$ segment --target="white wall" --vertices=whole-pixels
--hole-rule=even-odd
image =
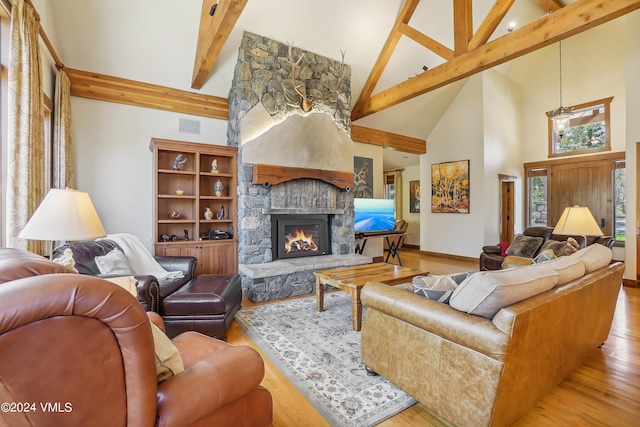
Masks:
[[[484,221],[484,245],[494,244],[499,241],[501,224],[501,185],[499,174],[517,177],[514,186],[515,193],[514,198],[515,213],[514,222],[515,233],[523,231],[523,176],[521,136],[521,116],[520,112],[521,98],[521,87],[493,69],[482,73],[483,95],[484,173],[485,184],[484,188],[480,188],[485,216]]]
[[[75,145],[76,189],[88,191],[105,228],[108,234],[123,232],[137,235],[151,251],[153,242],[153,157],[149,147],[152,138],[159,138],[226,146],[227,121],[193,116],[81,98],[72,97],[73,140]],[[178,132],[178,118],[185,118],[201,121],[201,135]]]
[[[421,233],[420,222],[420,213],[410,213],[410,181],[420,181],[420,186],[421,192],[424,191],[428,196],[430,193],[429,181],[421,182],[420,179],[420,165],[405,168],[402,175],[403,184],[403,213],[402,217],[408,224],[407,232],[410,234],[404,238],[404,242],[408,244],[419,246]],[[429,207],[428,202],[430,198],[426,196],[425,202],[421,206],[421,211]]]
[[[485,182],[484,171],[483,98],[482,75],[476,75],[469,78],[467,82],[431,134],[427,139],[427,154],[421,156],[421,180],[424,192],[430,194],[431,164],[470,159],[470,214],[431,213],[430,196],[422,203],[420,216],[421,222],[421,232],[420,247],[424,251],[473,257],[477,257],[484,243],[484,233],[482,225],[486,214],[485,202],[483,197]]]
[[[640,179],[638,172],[638,146],[640,142],[640,78],[640,50],[638,46],[640,39],[640,11],[636,11],[624,17],[626,21],[626,77],[626,159],[627,181],[627,221],[626,234],[627,238],[625,250],[625,277],[629,279],[637,279],[640,270],[637,264],[638,252],[636,233],[640,233],[640,205],[637,198],[638,192],[637,185]]]

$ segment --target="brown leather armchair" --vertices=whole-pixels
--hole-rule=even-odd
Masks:
[[[127,291],[101,279],[72,273],[64,274],[67,269],[36,255],[24,251],[2,248],[0,254],[0,400],[17,412],[0,412],[0,425],[23,426],[188,426],[223,425],[272,426],[272,402],[270,393],[259,385],[264,375],[264,364],[258,353],[249,347],[231,345],[195,332],[185,332],[172,340],[179,351],[185,370],[161,383],[157,383],[154,347],[149,319],[141,305]]]

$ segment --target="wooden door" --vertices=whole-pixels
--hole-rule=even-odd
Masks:
[[[514,235],[514,219],[515,215],[514,210],[514,181],[501,181],[501,227],[500,242],[512,242]]]
[[[565,208],[571,206],[584,206],[588,207],[605,235],[613,235],[613,216],[612,207],[613,197],[612,168],[610,160],[595,160],[550,166],[551,179],[549,185],[549,193],[548,222],[549,226],[555,226]]]

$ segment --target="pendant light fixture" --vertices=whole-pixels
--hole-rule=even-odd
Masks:
[[[560,74],[559,72],[560,80],[560,107],[552,112],[550,113],[549,117],[552,121],[553,127],[554,132],[561,138],[568,127],[569,129],[572,108],[566,108],[562,106],[562,43],[563,42],[559,41],[559,54]]]

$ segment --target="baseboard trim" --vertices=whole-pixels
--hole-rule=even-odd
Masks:
[[[372,259],[373,263],[377,263],[384,262],[385,259],[384,254],[383,256],[377,257],[372,257]]]
[[[632,288],[636,288],[640,287],[639,281],[638,280],[628,279],[624,278],[626,279],[623,279],[623,286],[629,287]]]
[[[402,248],[404,248],[418,250],[420,249],[420,247],[419,245],[415,245],[411,244],[403,243]]]
[[[443,258],[460,261],[467,262],[472,262],[479,263],[479,259],[478,258],[462,256],[458,255],[447,254],[420,250],[419,252],[424,255],[434,257]]]

